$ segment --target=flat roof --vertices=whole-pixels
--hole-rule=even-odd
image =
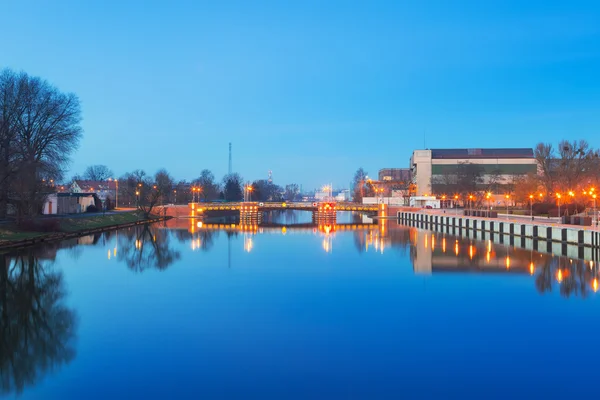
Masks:
[[[432,159],[454,159],[458,158],[465,159],[483,159],[487,158],[496,159],[519,158],[527,158],[534,159],[533,148],[465,148],[463,149],[431,149]]]

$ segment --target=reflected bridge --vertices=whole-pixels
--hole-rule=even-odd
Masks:
[[[189,217],[194,218],[201,218],[211,213],[230,211],[237,211],[241,222],[253,224],[262,224],[262,213],[270,211],[284,211],[291,210],[312,212],[313,223],[335,223],[337,212],[358,212],[383,217],[387,215],[387,205],[383,204],[362,204],[343,202],[232,202],[228,203],[189,203]]]

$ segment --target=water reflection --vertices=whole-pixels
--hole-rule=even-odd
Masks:
[[[335,246],[336,234],[340,232],[352,232],[355,249],[360,253],[367,252],[384,253],[391,250],[409,255],[415,274],[456,273],[484,273],[525,274],[534,276],[536,289],[541,293],[557,290],[565,297],[574,296],[587,297],[590,291],[596,292],[599,286],[598,270],[592,261],[587,261],[514,247],[507,243],[502,245],[489,240],[479,240],[475,238],[464,238],[402,225],[392,220],[366,221],[354,218],[353,222],[329,224],[300,223],[288,225],[275,219],[256,225],[229,223],[205,223],[194,220],[171,220],[166,226],[176,232],[176,236],[189,243],[193,250],[200,249],[208,251],[219,232],[224,231],[228,238],[243,234],[243,250],[247,253],[254,251],[259,244],[253,236],[269,233],[285,235],[289,233],[310,233],[321,236],[320,246],[322,251],[330,254]]]
[[[531,250],[495,244],[490,240],[479,240],[455,237],[441,233],[400,226],[396,229],[408,231],[411,250],[411,259],[415,273],[419,274],[446,273],[474,273],[495,273],[526,274],[534,276],[536,289],[541,293],[549,292],[558,289],[561,295],[565,297],[576,296],[587,297],[590,291],[598,292],[598,269],[592,260],[575,259],[548,253],[541,253]]]
[[[181,257],[180,252],[170,246],[170,239],[169,232],[163,229],[158,224],[152,225],[146,224],[119,231],[117,242],[119,248],[119,252],[115,251],[118,255],[118,260],[124,262],[131,269],[138,272],[142,272],[147,269],[152,268],[163,270],[167,268]]]
[[[22,392],[25,387],[32,386],[48,372],[70,362],[76,355],[74,344],[76,337],[76,313],[64,305],[65,291],[62,272],[54,271],[49,260],[42,261],[33,251],[16,256],[0,255],[0,393]]]

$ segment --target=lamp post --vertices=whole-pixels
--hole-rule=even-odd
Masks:
[[[115,197],[115,207],[113,208],[117,209],[118,207],[118,179],[115,178],[114,181],[116,186]],[[113,178],[108,178],[108,181],[113,181]],[[110,190],[110,187],[109,188]]]
[[[488,206],[487,215],[489,219],[491,208],[491,192],[487,192],[486,194],[486,198],[488,201]]]
[[[532,209],[533,196],[534,197],[531,193],[529,196],[530,202],[530,210],[531,220],[533,221],[534,219]]]
[[[473,196],[471,195],[469,195],[469,215],[471,214],[472,208],[472,204]]]
[[[454,200],[455,215],[459,214],[458,213],[457,205],[457,201],[459,197],[460,196],[456,195],[454,197],[455,202]]]
[[[558,208],[558,217],[561,218],[560,207],[561,194],[560,193],[556,193]]]
[[[139,190],[136,190],[135,195],[136,193],[136,208],[140,209],[139,208],[139,194],[140,194]]]
[[[510,195],[508,194],[505,195],[506,203],[506,219],[508,219],[509,212],[508,207],[509,207],[509,203]]]
[[[594,203],[594,212],[593,225],[597,227],[598,225],[598,219],[596,207],[596,201],[597,195],[594,193],[592,196]]]

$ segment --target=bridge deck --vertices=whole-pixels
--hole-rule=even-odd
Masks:
[[[190,203],[190,207],[200,212],[211,211],[234,211],[245,210],[252,211],[253,209],[257,211],[284,210],[294,210],[315,211],[319,211],[319,205],[324,203],[296,202],[230,202],[228,203]],[[378,212],[379,205],[375,204],[371,205],[352,203],[333,203],[333,210],[338,211]]]

